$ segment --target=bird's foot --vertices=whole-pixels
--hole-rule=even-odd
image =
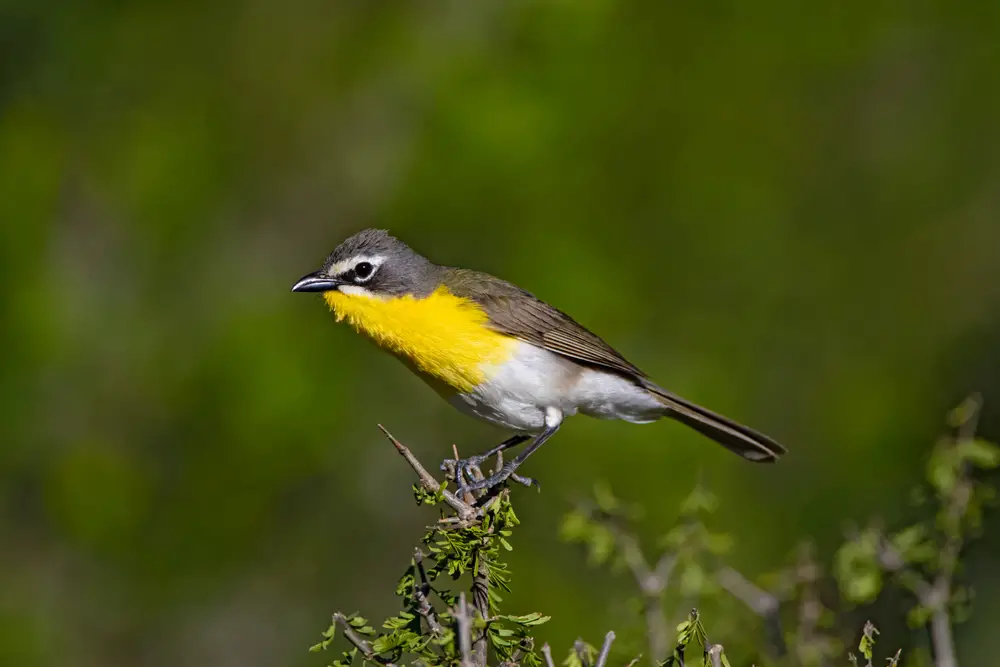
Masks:
[[[482,474],[479,466],[492,455],[485,454],[472,456],[464,459],[445,459],[440,468],[453,474],[460,494],[463,495],[468,492],[488,490],[505,482],[509,479],[527,487],[536,487],[540,489],[540,483],[535,479],[520,475],[515,472],[517,466],[512,462],[502,466],[497,472],[487,477]]]
[[[445,459],[441,464],[440,469],[453,476],[460,489],[464,487],[467,482],[475,482],[483,477],[479,466],[490,458],[490,454],[473,455],[463,459]]]
[[[481,477],[470,480],[468,484],[459,483],[459,488],[462,492],[473,491],[489,490],[511,480],[527,487],[535,486],[540,489],[540,485],[538,481],[532,478],[516,474],[516,465],[510,463],[501,467],[499,471],[488,477]]]

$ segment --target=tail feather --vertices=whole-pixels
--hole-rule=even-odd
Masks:
[[[748,460],[755,462],[773,463],[788,450],[769,437],[763,434],[669,392],[654,384],[648,382],[647,389],[657,396],[668,409],[667,416],[686,425]]]

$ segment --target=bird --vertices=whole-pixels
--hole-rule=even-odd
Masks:
[[[459,411],[512,432],[512,436],[483,453],[460,460],[445,460],[455,466],[457,483],[463,492],[489,489],[511,480],[530,485],[537,482],[516,472],[526,459],[557,432],[566,418],[577,414],[643,424],[670,417],[752,462],[775,462],[787,450],[772,438],[662,388],[597,335],[561,311],[514,284],[483,272],[435,264],[383,229],[363,229],[340,243],[326,258],[320,269],[302,277],[290,288],[296,293],[320,293],[338,321],[344,321],[398,359]],[[531,441],[490,476],[474,475],[475,467],[503,450]]]

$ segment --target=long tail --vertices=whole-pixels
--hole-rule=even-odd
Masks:
[[[645,382],[646,388],[660,399],[668,409],[667,416],[680,422],[699,432],[737,454],[753,462],[773,463],[787,451],[783,446],[767,436],[665,390],[651,382]]]

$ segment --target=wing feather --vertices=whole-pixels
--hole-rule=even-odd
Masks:
[[[495,330],[523,341],[586,364],[604,368],[638,380],[645,379],[646,375],[598,336],[585,328],[566,314],[517,286],[489,275],[464,269],[447,269],[445,276],[445,286],[457,296],[471,299],[483,308],[488,318],[488,325]]]

